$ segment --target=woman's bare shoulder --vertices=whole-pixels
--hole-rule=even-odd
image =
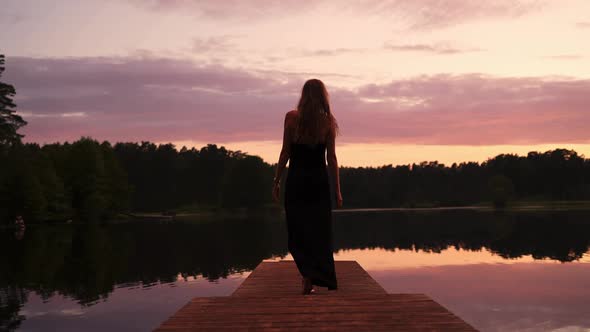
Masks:
[[[288,124],[292,124],[297,119],[298,115],[298,111],[296,110],[292,110],[288,112],[287,112],[285,116],[285,123]]]
[[[286,113],[286,117],[289,118],[296,118],[298,115],[298,110],[294,109],[296,110],[291,110]]]

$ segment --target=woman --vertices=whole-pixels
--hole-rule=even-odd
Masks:
[[[338,166],[335,150],[335,138],[338,132],[338,126],[330,108],[327,90],[321,80],[311,79],[304,84],[297,109],[286,113],[284,124],[283,144],[276,170],[273,189],[273,199],[279,202],[280,181],[287,162],[290,161],[286,182],[284,206],[287,220],[288,248],[302,277],[303,294],[310,294],[314,292],[313,285],[326,287],[330,290],[338,289],[334,265],[332,243],[332,224],[330,184],[326,164],[326,151],[328,168],[332,174],[337,198],[337,207],[342,207]]]

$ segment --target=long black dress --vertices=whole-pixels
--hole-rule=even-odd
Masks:
[[[285,185],[285,207],[288,235],[288,248],[302,276],[310,278],[313,285],[337,289],[337,283],[333,255],[332,219],[330,189],[329,179],[325,160],[326,144],[311,145],[299,143],[291,143],[290,163]]]

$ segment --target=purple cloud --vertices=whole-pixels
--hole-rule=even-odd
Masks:
[[[0,12],[0,23],[2,23],[15,24],[20,23],[26,19],[25,15],[15,12]]]
[[[375,137],[381,134],[399,143],[484,145],[489,144],[537,144],[555,142],[581,143],[590,141],[590,135],[586,133],[590,128],[590,116],[587,106],[590,101],[590,80],[572,80],[560,78],[499,78],[476,74],[464,75],[445,75],[425,76],[392,82],[384,85],[368,85],[360,88],[355,95],[368,102],[353,105],[345,115],[344,122],[353,121],[354,115],[361,113],[365,107],[372,110],[364,113],[372,120],[362,117],[356,117],[355,126],[363,128],[365,133],[373,132]],[[358,140],[376,140],[359,135]]]
[[[245,137],[262,138],[267,124],[264,120],[272,110],[291,109],[295,102],[290,94],[302,84],[301,79],[295,83],[295,75],[281,74],[263,76],[213,65],[201,66],[188,61],[151,58],[86,58],[54,59],[10,58],[7,64],[6,80],[17,86],[17,101],[20,111],[29,122],[24,131],[30,141],[48,141],[74,139],[80,135],[88,135],[115,140],[149,139],[154,140],[193,139],[207,139],[218,140],[222,137],[239,141],[244,133],[241,121],[255,125]],[[85,115],[67,118],[61,115],[72,113]],[[277,114],[279,120],[283,115]]]
[[[222,36],[215,36],[207,38],[194,38],[193,40],[192,51],[199,53],[215,53],[236,52],[236,46],[233,42],[233,39],[237,38],[237,36],[224,35]]]
[[[216,142],[227,141],[280,140],[283,115],[296,105],[302,84],[310,75],[295,73],[233,69],[217,65],[200,65],[189,61],[142,57],[38,59],[37,58],[8,58],[5,80],[17,87],[18,109],[29,123],[23,130],[29,141],[48,142],[78,139],[82,134],[113,141],[130,140],[174,141],[185,140]],[[478,74],[454,75],[441,74],[360,86],[355,89],[333,88],[329,76],[318,76],[326,82],[332,97],[333,108],[341,126],[344,142],[388,142],[395,143],[484,145],[495,144],[590,143],[590,81],[551,77],[531,77],[503,78]]]
[[[299,51],[294,53],[304,57],[312,56],[310,57],[319,56],[334,56],[346,54],[355,54],[362,53],[367,51],[367,49],[359,48],[336,48],[332,49],[322,49],[307,51]]]

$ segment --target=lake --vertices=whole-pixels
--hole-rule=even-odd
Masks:
[[[150,221],[104,225],[32,225],[22,234],[0,229],[0,329],[15,329],[25,331],[144,331],[153,329],[195,296],[229,296],[262,260],[292,259],[287,252],[284,214],[211,221],[159,222]],[[481,331],[580,331],[590,329],[590,211],[546,211],[496,212],[472,210],[436,210],[432,211],[363,211],[334,213],[334,247],[336,260],[357,260],[389,293],[425,293]]]

